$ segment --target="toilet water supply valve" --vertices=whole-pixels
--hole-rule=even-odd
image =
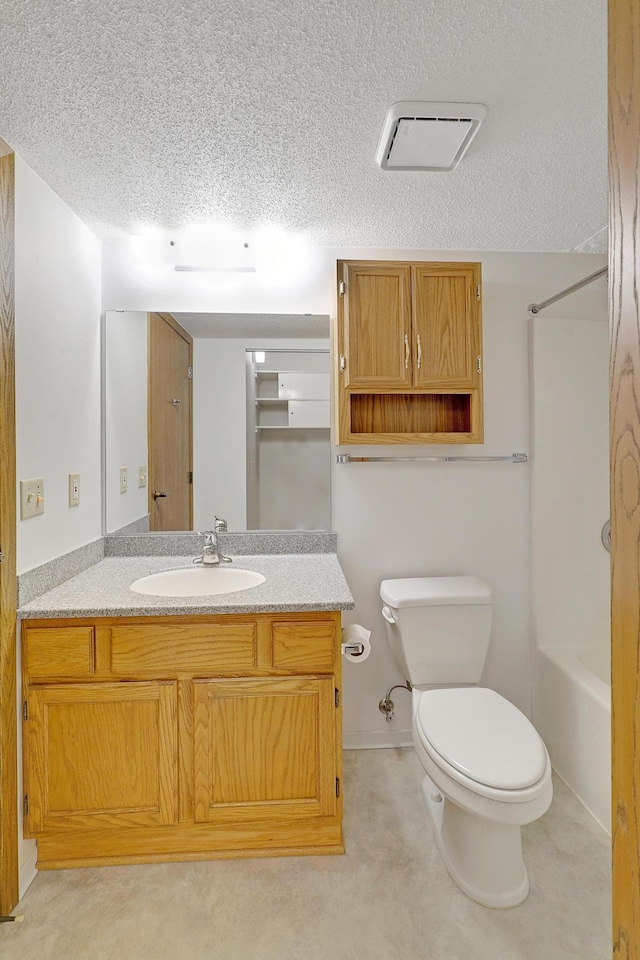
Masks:
[[[411,682],[407,681],[403,684],[397,684],[390,687],[385,696],[379,703],[379,709],[385,716],[387,724],[393,719],[395,707],[394,703],[390,698],[392,691],[396,689],[405,689],[410,692],[412,688]]]
[[[392,685],[388,690],[384,698],[379,703],[379,709],[385,716],[387,723],[390,723],[394,716],[395,706],[390,697],[393,690],[398,689],[412,690],[412,686],[409,681],[405,681],[405,683]],[[391,608],[385,604],[382,608],[382,615],[389,624],[396,624]]]

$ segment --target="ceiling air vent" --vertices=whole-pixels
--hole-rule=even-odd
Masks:
[[[388,110],[378,148],[376,161],[383,170],[405,170],[450,171],[456,167],[470,145],[487,113],[487,109],[483,104],[462,103],[396,102]]]

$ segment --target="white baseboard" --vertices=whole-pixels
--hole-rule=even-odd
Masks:
[[[413,747],[411,730],[385,730],[383,731],[345,731],[343,735],[343,749],[373,749],[384,748]]]
[[[29,857],[21,866],[19,872],[19,898],[21,900],[38,873],[36,865],[37,859],[37,848],[34,843],[34,848]]]

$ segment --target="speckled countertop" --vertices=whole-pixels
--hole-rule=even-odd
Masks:
[[[46,618],[199,614],[256,613],[315,610],[347,610],[355,606],[336,554],[298,554],[290,555],[233,556],[233,567],[259,572],[266,578],[264,583],[246,590],[206,597],[155,597],[132,592],[129,587],[136,579],[165,570],[190,567],[190,560],[183,556],[156,556],[108,557],[21,607],[18,612],[22,618]]]

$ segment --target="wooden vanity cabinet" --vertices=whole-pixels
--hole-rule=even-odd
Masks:
[[[23,621],[25,835],[38,838],[40,868],[168,860],[342,852],[340,657],[340,615],[337,611],[248,616],[134,618]]]
[[[364,262],[338,261],[337,331],[334,340],[337,361],[336,382],[339,443],[477,443],[483,440],[482,397],[481,265],[477,263],[403,262]]]

